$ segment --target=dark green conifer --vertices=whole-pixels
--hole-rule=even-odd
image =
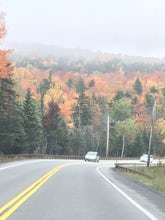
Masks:
[[[40,148],[41,143],[42,127],[41,119],[39,114],[37,111],[37,106],[35,101],[32,96],[31,90],[29,88],[27,91],[23,105],[24,121],[24,128],[26,136],[26,153],[33,153]]]

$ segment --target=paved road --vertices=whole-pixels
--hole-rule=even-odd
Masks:
[[[136,219],[141,220],[145,220],[149,219],[156,220],[165,220],[165,196],[153,190],[149,189],[138,183],[129,179],[128,177],[124,177],[119,173],[115,172],[113,168],[114,164],[114,161],[101,161],[98,163],[93,163],[78,161],[54,160],[33,160],[31,161],[24,161],[5,164],[0,164],[0,220],[4,219],[19,220],[111,220],[118,220],[123,219],[132,220]]]

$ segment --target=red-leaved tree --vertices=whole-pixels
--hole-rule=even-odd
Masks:
[[[7,57],[7,56],[10,52],[10,50],[4,50],[0,48],[0,78],[6,78],[10,77],[11,68],[10,61]],[[4,13],[0,12],[0,42],[1,44],[1,40],[5,37],[6,33],[6,30],[4,17]]]

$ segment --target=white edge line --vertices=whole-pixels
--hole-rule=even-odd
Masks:
[[[136,202],[130,197],[119,188],[113,183],[105,176],[104,175],[100,170],[100,168],[103,167],[103,166],[100,167],[97,167],[97,172],[110,184],[119,192],[128,200],[136,207],[141,211],[148,217],[152,220],[159,220],[154,216],[150,213],[150,212],[145,209],[140,205]]]
[[[0,170],[4,170],[10,168],[23,165],[26,164],[39,162],[43,161],[41,162],[45,161],[49,161],[47,160],[33,160],[31,161],[19,162],[15,164],[10,165],[2,167],[0,167]],[[52,160],[51,159],[51,161],[52,161]]]

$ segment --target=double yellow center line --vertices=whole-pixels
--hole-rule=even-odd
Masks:
[[[49,179],[57,172],[64,167],[67,166],[75,164],[81,164],[79,163],[66,163],[68,164],[63,164],[58,166],[51,170],[35,182],[32,184],[21,193],[17,195],[17,196],[12,199],[2,207],[0,209],[0,220],[4,220],[6,219],[20,206],[31,196]]]

